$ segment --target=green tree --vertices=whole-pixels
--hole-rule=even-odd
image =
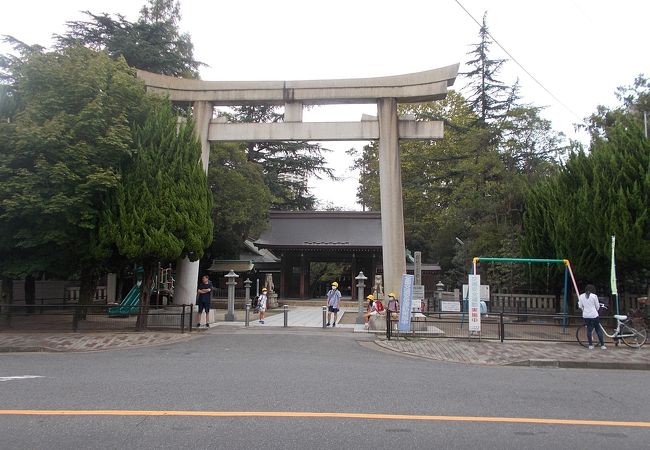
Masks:
[[[469,81],[465,89],[468,101],[476,113],[478,126],[483,126],[505,117],[517,96],[517,87],[510,87],[498,78],[498,74],[506,60],[502,59],[494,59],[490,57],[490,50],[493,43],[486,22],[487,13],[485,13],[479,32],[479,41],[469,53],[471,58],[466,64],[471,67],[469,71],[462,74]]]
[[[543,252],[570,259],[577,275],[584,280],[605,285],[609,275],[610,236],[615,235],[617,239],[616,258],[618,271],[626,275],[620,278],[632,288],[647,284],[647,268],[650,263],[650,144],[643,134],[642,126],[635,108],[626,105],[615,110],[600,107],[591,120],[592,141],[589,154],[579,151],[572,153],[560,173],[532,189],[526,199],[524,250],[529,254],[541,255]],[[637,104],[647,101],[647,90],[633,103]]]
[[[136,151],[132,163],[124,167],[122,174],[122,182],[118,185],[114,195],[108,199],[100,233],[107,242],[113,243],[118,253],[130,260],[142,265],[144,270],[140,313],[137,324],[138,328],[146,328],[149,300],[152,284],[152,276],[159,261],[172,261],[186,256],[193,261],[200,259],[212,240],[213,234],[211,216],[212,200],[200,159],[201,146],[195,134],[192,120],[180,125],[170,105],[162,105],[156,107],[148,116],[143,126],[136,126],[134,130],[134,142]]]
[[[114,58],[124,57],[130,66],[156,73],[189,78],[198,78],[198,69],[203,64],[194,59],[192,42],[189,34],[179,32],[180,6],[179,1],[169,0],[150,0],[141,10],[139,19],[135,22],[128,22],[121,14],[113,17],[105,13],[97,14],[85,11],[88,20],[67,22],[68,30],[64,35],[56,36],[59,48],[64,48],[73,45],[82,45],[98,50],[104,51]]]
[[[307,181],[309,176],[326,177],[336,181],[332,169],[327,167],[324,155],[328,150],[323,148],[319,145],[306,142],[248,142],[246,146],[248,159],[261,167],[264,175],[264,179],[274,198],[273,209],[286,210],[314,210],[316,199],[308,190]],[[275,123],[283,121],[283,116],[276,106],[259,105],[261,106],[244,106],[234,107],[230,113],[223,113],[230,121],[245,123]]]
[[[213,220],[215,225],[213,242],[209,256],[230,259],[238,259],[244,239],[257,237],[265,228],[267,224],[269,206],[273,203],[273,197],[269,189],[264,182],[264,175],[260,166],[248,160],[246,154],[246,146],[242,143],[226,143],[212,146],[208,174],[208,182],[215,205],[220,205],[213,210]]]
[[[98,273],[107,255],[97,234],[103,195],[117,187],[119,180],[117,166],[130,157],[132,149],[130,123],[142,119],[142,106],[147,103],[143,85],[136,80],[132,71],[123,60],[113,61],[106,55],[79,46],[49,53],[32,52],[14,61],[10,68],[14,83],[11,87],[19,108],[12,123],[1,125],[5,131],[10,130],[3,141],[0,165],[0,225],[2,232],[0,243],[0,273],[21,276],[46,272],[63,276],[79,273],[81,278],[80,302],[88,302],[94,292]]]

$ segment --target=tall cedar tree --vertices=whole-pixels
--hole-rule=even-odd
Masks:
[[[337,180],[332,169],[327,167],[324,153],[330,151],[317,144],[311,144],[307,142],[248,142],[246,146],[249,161],[259,164],[263,172],[265,182],[274,197],[273,209],[284,210],[314,210],[316,198],[308,191],[307,180],[309,176],[326,177],[333,180]],[[273,123],[283,121],[283,116],[275,106],[242,106],[233,108],[232,113],[224,113],[232,122],[253,123]],[[285,175],[296,175],[289,178]]]
[[[132,261],[138,262],[144,269],[140,312],[137,324],[138,329],[146,328],[149,298],[152,286],[152,276],[159,261],[172,261],[186,256],[193,261],[200,259],[212,240],[213,228],[211,217],[212,200],[200,159],[201,146],[194,132],[194,127],[191,120],[180,125],[169,103],[156,107],[148,116],[144,126],[136,126],[133,133],[136,153],[132,162],[124,167],[122,177],[114,196],[109,198],[101,233],[106,240],[113,243],[120,254]]]
[[[12,122],[1,126],[8,134],[0,131],[0,193],[0,271],[7,276],[26,276],[43,272],[64,276],[79,273],[81,277],[80,303],[88,303],[94,291],[98,274],[107,255],[97,231],[102,205],[102,196],[116,187],[119,181],[118,166],[131,155],[132,147],[130,123],[141,119],[142,105],[146,103],[144,88],[123,60],[114,61],[104,54],[80,46],[50,53],[30,52],[15,60],[11,66],[12,86],[18,111]]]
[[[466,88],[469,103],[477,114],[477,122],[481,127],[503,118],[513,104],[513,92],[517,91],[500,81],[497,76],[506,59],[491,59],[489,54],[492,42],[486,22],[487,12],[483,17],[482,25],[479,31],[479,43],[475,44],[474,49],[468,53],[471,57],[467,64],[472,69],[462,74],[469,80]]]
[[[121,14],[113,17],[105,13],[96,14],[86,11],[87,21],[71,21],[67,23],[68,29],[64,35],[56,36],[58,47],[67,47],[71,45],[83,45],[98,50],[103,50],[114,58],[123,57],[130,66],[156,73],[189,78],[198,78],[198,69],[203,64],[194,59],[192,42],[188,33],[179,33],[180,11],[179,1],[169,0],[150,0],[141,10],[139,19],[135,22],[128,22]]]

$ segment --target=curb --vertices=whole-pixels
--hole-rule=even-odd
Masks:
[[[0,347],[0,354],[5,353],[32,353],[45,352],[60,353],[64,351],[59,350],[48,347],[40,347],[42,346],[34,347],[30,347],[26,346],[24,347]]]
[[[543,368],[578,368],[595,369],[618,370],[650,370],[650,363],[616,362],[584,361],[571,361],[542,359],[531,359],[502,364],[508,366],[536,367]]]

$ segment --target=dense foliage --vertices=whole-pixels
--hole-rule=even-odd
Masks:
[[[581,278],[601,287],[601,292],[607,292],[611,254],[610,236],[617,236],[616,258],[623,289],[638,293],[647,285],[650,265],[650,142],[644,135],[641,111],[650,99],[650,86],[642,77],[636,80],[635,88],[621,88],[618,92],[632,94],[618,97],[623,101],[622,107],[612,110],[602,107],[590,118],[589,127],[592,137],[589,154],[582,151],[573,152],[558,174],[531,188],[526,204],[524,248],[527,254],[568,258]]]
[[[130,157],[132,150],[131,123],[142,120],[146,99],[143,85],[136,80],[132,71],[123,60],[113,61],[106,55],[81,47],[72,47],[58,52],[31,52],[14,61],[10,68],[14,83],[11,87],[17,107],[15,115],[9,122],[0,125],[0,235],[0,269],[4,275],[21,276],[46,272],[64,276],[80,272],[83,287],[94,290],[93,281],[107,256],[97,232],[103,196],[119,185],[118,166]]]
[[[200,159],[201,148],[191,120],[179,125],[176,115],[170,105],[163,104],[150,111],[143,126],[136,126],[134,130],[134,159],[122,169],[122,182],[118,184],[115,194],[108,198],[100,233],[104,241],[112,243],[120,254],[144,268],[141,310],[138,323],[140,327],[146,327],[148,299],[154,269],[160,261],[172,261],[186,256],[193,261],[200,259],[212,240],[213,233],[211,216],[212,200]]]
[[[193,46],[189,34],[179,32],[180,6],[178,0],[150,0],[141,10],[139,19],[135,22],[130,22],[120,15],[113,17],[107,14],[94,14],[88,11],[84,12],[89,20],[68,22],[68,31],[63,35],[57,37],[58,47],[63,48],[73,45],[82,45],[97,50],[102,50],[114,58],[123,57],[130,66],[160,74],[193,78],[198,78],[198,70],[201,65],[193,56]]]

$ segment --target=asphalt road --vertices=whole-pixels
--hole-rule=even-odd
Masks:
[[[87,448],[109,449],[214,448],[242,449],[437,448],[525,449],[647,448],[650,441],[650,384],[646,371],[629,371],[475,366],[435,362],[378,350],[366,335],[330,331],[212,330],[192,340],[165,346],[90,353],[38,354],[0,354],[0,449],[54,449]],[[611,421],[636,423],[614,426]],[[259,412],[268,412],[271,417],[259,417]],[[318,418],[304,413],[325,413]],[[576,422],[586,420],[599,421],[592,424]],[[567,423],[550,423],[557,418]]]

